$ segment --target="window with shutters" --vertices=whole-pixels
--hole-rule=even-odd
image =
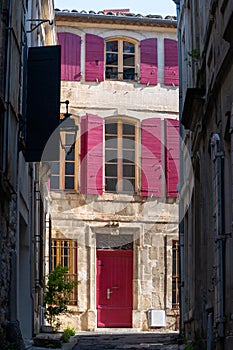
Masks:
[[[156,85],[158,82],[158,61],[157,38],[147,38],[149,39],[145,39],[140,42],[140,84],[152,85]]]
[[[166,148],[165,150],[166,160],[165,175],[166,173],[166,197],[177,197],[178,195],[177,186],[179,182],[179,122],[180,121],[168,118],[165,121]]]
[[[51,190],[73,190],[77,189],[77,162],[75,158],[78,153],[77,147],[77,142],[74,142],[74,136],[73,132],[61,132],[60,135],[61,140],[60,145],[60,159],[56,161],[52,161],[50,164],[51,168],[50,187]]]
[[[58,35],[58,41],[61,46],[61,80],[72,81],[80,81],[81,77],[80,65],[80,61],[81,57],[80,58],[81,48],[81,37],[77,35],[67,32],[59,32]]]
[[[106,80],[136,81],[138,77],[138,73],[136,69],[138,61],[138,46],[137,42],[127,39],[110,39],[105,42],[105,76]]]
[[[130,120],[118,119],[112,119],[105,122],[105,192],[122,193],[136,193],[138,185],[138,166],[137,168],[138,151],[137,147],[138,141],[138,127],[137,123]]]
[[[51,248],[51,254],[52,270],[57,266],[60,264],[62,267],[66,267],[69,269],[68,274],[68,275],[70,279],[74,280],[78,279],[77,268],[77,257],[78,249],[77,242],[73,240],[52,239]],[[73,292],[70,302],[70,305],[77,305],[77,287],[76,287]]]
[[[174,240],[172,244],[172,307],[175,309],[179,308],[179,250],[178,241],[176,240]]]
[[[176,40],[168,39],[165,38],[164,41],[164,84],[167,85],[178,86],[179,84],[178,62],[178,45]]]
[[[162,139],[162,126],[160,118],[150,118],[142,120],[141,131],[141,182],[141,194],[144,196],[151,196],[160,197],[162,194],[162,151],[163,145],[161,141]]]

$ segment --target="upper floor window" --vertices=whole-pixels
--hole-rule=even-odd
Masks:
[[[147,118],[140,121],[131,117],[110,117],[105,119],[97,115],[87,114],[80,118],[79,130],[80,140],[75,142],[75,137],[67,132],[61,132],[62,148],[60,145],[60,161],[51,162],[51,173],[50,186],[51,190],[79,190],[83,194],[102,194],[103,192],[137,194],[144,196],[151,196],[160,197],[166,192],[166,197],[177,197],[177,190],[179,163],[179,124],[177,120],[166,118],[165,122],[158,118]],[[78,142],[80,146],[80,154],[78,150]],[[163,165],[165,170],[163,176]]]
[[[105,124],[105,188],[106,192],[129,193],[134,193],[136,186],[136,168],[137,150],[136,146],[137,142],[137,124],[119,119],[117,120],[107,121]]]
[[[137,62],[137,46],[136,42],[130,41],[123,39],[115,39],[106,41],[105,48],[105,75],[106,79],[115,80],[129,80],[133,81],[137,79],[137,74],[136,70]]]
[[[126,38],[116,38],[106,39],[102,36],[88,33],[85,34],[85,45],[81,46],[81,37],[72,33],[64,32],[58,33],[59,44],[61,45],[61,79],[67,81],[77,81],[84,80],[87,82],[102,82],[105,80],[113,80],[131,82],[136,80],[139,84],[148,85],[158,85],[158,71],[163,68],[158,66],[158,39],[155,37],[146,38],[140,41],[136,39]],[[178,53],[177,40],[166,38],[164,40],[164,81],[159,82],[169,86],[176,86],[179,84],[178,73]],[[85,65],[81,64],[81,59],[85,56]],[[82,55],[83,46],[86,53]],[[83,72],[80,71],[84,65]],[[163,62],[161,57],[160,62]]]
[[[60,136],[61,140],[60,153],[60,160],[51,162],[51,169],[50,188],[54,190],[71,190],[76,188],[76,177],[77,170],[76,172],[77,161],[75,160],[75,156],[77,153],[77,143],[74,143],[74,138],[72,132],[61,132]]]

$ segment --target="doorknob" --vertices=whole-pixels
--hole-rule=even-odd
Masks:
[[[110,296],[112,292],[109,287],[108,289],[107,287],[107,299],[110,299]]]

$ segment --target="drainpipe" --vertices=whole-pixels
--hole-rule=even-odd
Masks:
[[[219,335],[222,339],[224,336],[224,322],[225,324],[224,315],[224,278],[223,261],[224,257],[223,250],[224,231],[224,226],[223,211],[224,213],[223,183],[222,172],[224,155],[220,148],[220,138],[218,134],[213,134],[213,135],[210,141],[211,150],[212,168],[212,192],[214,196],[213,201],[213,232],[215,235],[215,243],[217,246],[217,259],[215,269],[216,267],[216,280],[215,284],[217,291],[215,301],[216,304],[219,303],[219,319],[216,320],[219,325]]]
[[[164,238],[164,308],[166,314],[167,312],[167,253],[168,255],[167,250],[167,236],[165,233]]]
[[[182,198],[180,194],[179,205],[179,264],[180,286],[179,290],[180,294],[179,298],[180,302],[180,330],[183,330],[184,326],[184,306],[185,308],[184,301],[184,204]],[[177,26],[178,48],[178,55],[179,77],[179,118],[180,122],[179,124],[180,146],[180,165],[179,174],[180,172],[179,179],[179,192],[181,192],[184,183],[183,174],[183,167],[182,152],[181,152],[183,141],[183,127],[181,123],[182,113],[182,85],[183,81],[182,74],[181,36],[181,29],[179,28],[180,8],[180,0],[173,0],[176,5],[177,15]]]
[[[35,254],[35,286],[36,290],[40,290],[40,277],[39,273],[40,263],[40,238],[41,240],[40,231],[40,194],[39,185],[38,174],[38,170],[36,167],[35,171],[35,175],[34,192],[35,193],[34,204],[35,211],[34,218],[34,230],[35,234],[34,234]]]

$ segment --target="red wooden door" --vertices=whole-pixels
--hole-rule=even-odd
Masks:
[[[133,268],[133,251],[125,250],[97,250],[97,327],[132,327],[132,290]]]

